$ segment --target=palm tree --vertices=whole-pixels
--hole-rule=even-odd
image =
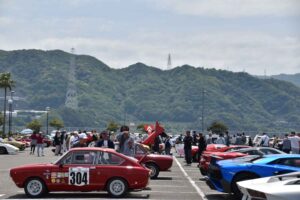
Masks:
[[[4,88],[4,104],[3,121],[3,135],[5,138],[5,133],[6,117],[6,100],[7,90],[8,88],[11,92],[11,90],[14,85],[14,81],[12,80],[11,79],[11,74],[9,73],[0,73],[0,88]]]

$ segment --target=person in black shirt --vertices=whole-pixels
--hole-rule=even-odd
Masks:
[[[188,166],[191,165],[192,161],[191,156],[192,158],[191,153],[193,138],[190,133],[190,131],[186,131],[186,135],[183,141],[184,143],[184,145],[185,159]]]
[[[202,152],[205,151],[206,147],[206,141],[202,133],[199,133],[198,146],[198,163],[201,158]]]

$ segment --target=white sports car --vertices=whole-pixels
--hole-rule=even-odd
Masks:
[[[264,200],[300,200],[300,171],[292,173],[263,178],[254,179],[250,180],[242,181],[237,183],[240,190],[243,194],[242,200],[257,200],[255,199]]]
[[[12,145],[5,143],[0,142],[0,154],[17,154],[19,152],[19,148],[16,147]]]

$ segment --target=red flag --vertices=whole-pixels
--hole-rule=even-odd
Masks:
[[[150,135],[155,129],[155,126],[151,124],[152,125],[149,125],[145,124],[144,126],[144,130]]]
[[[164,128],[160,126],[158,122],[156,122],[155,128],[155,132],[148,136],[148,137],[144,142],[143,140],[142,144],[147,145],[154,144],[154,141],[156,137],[160,135],[160,134],[164,132]]]

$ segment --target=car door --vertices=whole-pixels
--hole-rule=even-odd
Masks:
[[[51,170],[50,180],[51,182],[51,186],[52,190],[59,191],[91,191],[98,187],[97,186],[95,178],[96,172],[95,162],[96,156],[96,151],[73,151],[66,155],[59,165],[55,167]]]

